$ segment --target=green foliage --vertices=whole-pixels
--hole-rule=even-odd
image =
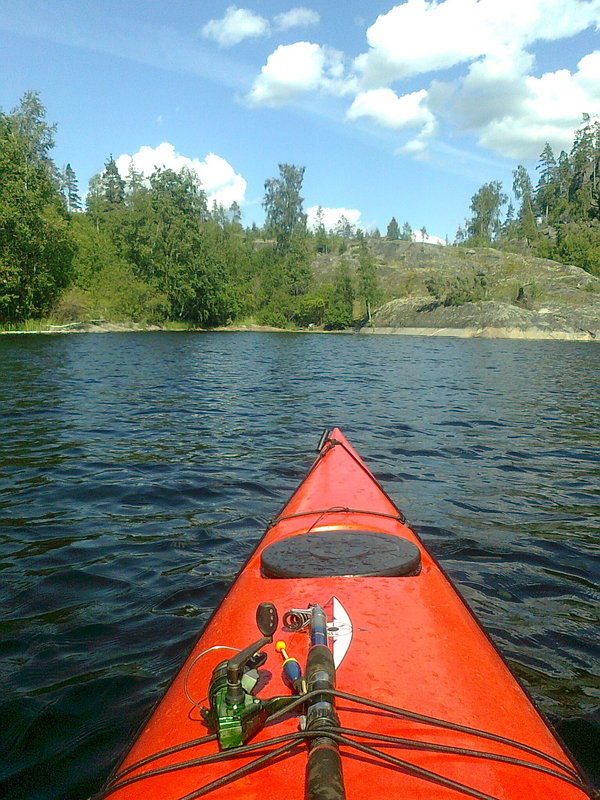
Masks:
[[[290,238],[287,253],[285,257],[286,278],[286,282],[289,292],[295,296],[307,294],[312,278],[311,262],[313,253],[306,232],[298,226],[292,234]]]
[[[365,238],[361,237],[359,243],[359,249],[357,273],[358,277],[358,289],[357,293],[360,298],[364,300],[366,315],[370,321],[371,315],[371,308],[378,300],[380,294],[378,284],[375,264],[372,256],[370,252]]]
[[[354,289],[348,263],[343,258],[335,269],[333,284],[329,284],[324,290],[325,296],[326,308],[323,319],[323,323],[326,330],[341,330],[351,326],[353,319],[353,311]]]
[[[29,164],[43,165],[51,176],[55,176],[56,172],[50,153],[55,144],[56,124],[50,125],[46,122],[46,110],[40,99],[39,92],[28,90],[22,96],[19,104],[11,113],[9,117],[13,134],[20,139]]]
[[[472,198],[470,207],[474,215],[467,223],[467,244],[478,246],[488,246],[497,236],[500,230],[500,215],[502,206],[507,202],[507,196],[502,193],[502,184],[495,180],[482,186]]]
[[[459,306],[469,302],[475,302],[485,299],[487,290],[487,282],[485,276],[479,273],[464,275],[456,275],[450,278],[442,278],[433,276],[426,280],[425,284],[428,291],[436,300],[438,305],[451,306]]]
[[[100,272],[118,261],[119,257],[113,240],[107,231],[98,227],[90,217],[84,214],[77,214],[71,221],[71,229],[74,236],[76,248],[73,260],[73,268],[72,279],[74,284],[82,289],[87,290]]]
[[[329,250],[329,242],[327,232],[324,223],[324,212],[322,206],[319,206],[316,213],[316,224],[314,236],[316,253],[327,253]]]
[[[325,317],[327,304],[324,296],[320,294],[302,296],[293,312],[292,319],[299,327],[319,326],[323,324]]]
[[[400,237],[400,229],[395,217],[393,217],[388,224],[387,229],[386,238],[393,240],[398,240]]]
[[[402,227],[402,231],[399,238],[403,241],[412,241],[413,235],[413,230],[409,222],[405,222]]]
[[[526,169],[520,164],[513,173],[513,192],[516,198],[521,201],[521,205],[518,218],[518,222],[515,227],[515,235],[530,242],[537,238],[537,226],[534,212],[533,189],[530,177]]]
[[[266,214],[265,228],[272,233],[276,240],[279,252],[283,255],[287,254],[293,233],[298,229],[303,232],[306,228],[306,216],[303,211],[303,199],[300,195],[305,168],[283,163],[279,165],[279,177],[270,179],[265,182],[265,196],[262,204]]]
[[[553,256],[564,263],[577,265],[594,275],[600,276],[600,222],[592,221],[588,223],[573,222],[558,226],[556,243],[552,249]]]
[[[34,93],[26,93],[19,110],[12,116],[0,114],[0,320],[13,321],[41,315],[46,312],[61,291],[69,283],[74,246],[63,201],[59,193],[48,157],[48,151],[52,144],[52,128],[43,122],[45,112]]]
[[[157,288],[137,278],[129,265],[117,262],[106,266],[96,275],[90,287],[89,294],[90,309],[93,316],[103,318],[107,317],[114,321],[128,321],[152,323],[159,322],[169,316],[169,298]]]

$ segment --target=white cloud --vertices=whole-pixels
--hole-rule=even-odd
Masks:
[[[342,86],[343,61],[342,54],[337,51],[310,42],[302,41],[290,45],[280,46],[268,57],[247,98],[248,102],[252,105],[283,106],[305,92],[325,89],[335,93],[337,86]]]
[[[276,15],[273,20],[276,30],[284,31],[294,27],[303,27],[317,24],[320,20],[320,16],[318,12],[304,7],[296,7],[287,12]]]
[[[222,47],[232,47],[247,38],[269,36],[272,30],[270,21],[251,10],[233,5],[228,7],[223,17],[219,19],[212,19],[202,27],[202,36],[215,40]],[[283,32],[295,27],[304,27],[316,24],[320,21],[320,15],[314,10],[304,7],[295,7],[288,11],[276,15],[273,19],[273,27],[275,31]]]
[[[571,147],[573,131],[580,125],[582,112],[600,113],[600,50],[583,57],[574,73],[565,69],[545,73],[538,77],[527,74],[527,70],[514,66],[503,74],[499,71],[493,72],[483,63],[473,65],[467,76],[455,89],[455,95],[449,109],[449,117],[462,129],[475,131],[482,146],[513,159],[536,157],[541,152],[544,142],[548,141],[557,152]]]
[[[417,230],[413,231],[412,238],[415,242],[446,246],[445,245],[447,244],[446,240],[440,237],[426,233],[425,232],[425,236],[421,230]]]
[[[357,83],[363,88],[348,111],[348,119],[366,115],[382,127],[402,129],[418,122],[420,108],[424,114],[421,134],[397,150],[421,158],[426,155],[426,140],[436,129],[436,119],[443,117],[461,131],[475,132],[481,145],[509,158],[526,158],[538,155],[546,139],[557,149],[569,148],[574,129],[579,125],[582,112],[600,114],[600,52],[590,53],[581,60],[576,71],[560,70],[536,76],[534,55],[527,49],[537,41],[556,41],[570,37],[592,26],[600,27],[600,0],[441,0],[409,0],[379,17],[367,32],[369,50],[354,60]],[[462,66],[467,69],[451,83],[434,80],[418,92],[398,98],[387,86],[395,81]],[[418,105],[410,102],[422,94]]]
[[[229,47],[239,43],[247,38],[269,35],[270,29],[269,21],[248,9],[233,6],[228,7],[223,18],[210,20],[201,30],[204,37],[214,39],[222,47]]]
[[[426,160],[428,157],[428,143],[423,139],[417,137],[399,148],[398,148],[396,152],[410,156],[417,160]]]
[[[327,230],[331,230],[336,227],[342,216],[345,217],[352,226],[360,227],[361,223],[361,213],[358,209],[336,208],[330,208],[319,206],[314,206],[307,209],[307,223],[309,227],[315,229],[318,223],[317,216],[320,208],[322,211],[322,218],[323,224]]]
[[[122,154],[115,160],[121,177],[126,178],[131,164],[147,178],[158,168],[167,168],[179,173],[184,166],[196,173],[210,202],[214,201],[226,207],[230,206],[232,202],[243,203],[247,184],[246,180],[234,170],[232,166],[223,158],[212,153],[207,154],[203,161],[196,158],[191,159],[176,152],[174,146],[166,141],[154,148],[143,145],[134,155]]]
[[[346,70],[344,54],[307,40],[276,48],[266,61],[246,98],[250,106],[281,107],[310,92],[354,97],[346,113],[347,122],[365,118],[377,125],[399,133],[413,132],[410,140],[398,143],[397,152],[421,159],[428,157],[428,144],[438,132],[442,119],[460,133],[473,133],[480,145],[504,157],[525,158],[538,154],[547,139],[555,149],[568,148],[583,113],[600,114],[600,51],[590,53],[581,60],[576,71],[560,70],[543,74],[536,73],[533,45],[542,41],[561,41],[593,27],[600,30],[600,0],[407,0],[379,16],[366,32],[368,50],[354,59],[350,73]],[[273,30],[316,21],[318,15],[307,8],[297,8],[273,18]],[[414,84],[421,76],[422,84],[417,90],[403,94],[394,83],[408,79]],[[453,69],[452,81],[448,83],[444,72]]]
[[[399,97],[394,91],[388,88],[372,90],[358,94],[347,112],[347,118],[353,121],[363,117],[369,117],[382,126],[390,129],[399,130],[417,127],[432,132],[435,125],[435,118],[424,103],[428,93],[423,90]]]
[[[445,0],[441,2],[426,0],[409,0],[380,16],[367,31],[367,39],[370,49],[355,60],[355,66],[367,88],[381,86],[408,77],[448,68],[480,58],[509,58],[535,41],[564,39],[600,23],[600,3],[596,0],[491,0]]]

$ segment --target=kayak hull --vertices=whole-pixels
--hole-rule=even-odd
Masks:
[[[291,800],[304,798],[308,746],[300,740],[273,761],[250,768],[253,761],[283,745],[269,744],[251,753],[226,752],[219,762],[180,765],[219,752],[214,740],[156,757],[159,753],[205,736],[208,732],[199,709],[208,705],[208,689],[214,666],[235,653],[220,648],[244,648],[259,637],[254,616],[259,602],[272,602],[280,613],[280,626],[274,638],[285,640],[287,653],[305,665],[310,642],[306,630],[291,631],[281,628],[284,613],[318,604],[326,610],[330,628],[329,644],[336,663],[337,690],[409,712],[407,717],[340,697],[334,701],[341,727],[396,739],[393,743],[355,736],[353,740],[378,750],[384,757],[341,744],[342,764],[346,796],[350,800],[364,797],[445,800],[473,795],[508,800],[543,798],[578,800],[589,796],[576,768],[446,576],[340,431],[335,428],[323,442],[316,463],[257,546],[206,627],[194,649],[120,765],[105,796],[119,800],[155,797],[167,800],[199,796],[200,789],[248,765],[249,772],[208,792],[207,797],[264,800],[265,792]],[[255,692],[259,698],[291,694],[281,674],[281,658],[272,643],[262,648],[267,655]],[[290,714],[265,727],[250,741],[255,744],[298,731],[298,716]],[[381,566],[369,564],[388,542],[392,548]],[[420,719],[418,715],[438,719],[439,725]],[[456,726],[493,735],[482,737]],[[455,787],[452,782],[464,786],[471,794]],[[333,551],[322,554],[331,541]]]

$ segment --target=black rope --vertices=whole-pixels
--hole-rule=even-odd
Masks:
[[[497,761],[538,771],[564,781],[579,788],[583,788],[581,782],[551,768],[528,761],[509,756],[466,748],[408,739],[354,729],[340,728],[338,732],[342,734],[372,739],[387,744],[393,744],[410,749],[431,751],[456,755],[473,757],[479,759]]]
[[[493,796],[479,791],[473,788],[461,783],[445,777],[439,774],[415,765],[409,762],[381,752],[375,748],[354,741],[340,735],[334,734],[330,735],[328,730],[327,735],[340,743],[387,762],[394,766],[399,767],[410,774],[427,781],[439,784],[480,800],[499,800],[498,796]]]
[[[458,731],[494,741],[520,749],[557,766],[562,772],[558,772],[545,766],[509,756],[392,736],[347,728],[328,728],[326,733],[342,737],[355,736],[408,748],[440,752],[498,761],[542,772],[586,791],[583,783],[575,771],[568,765],[537,749],[516,741],[487,732],[409,711],[340,691],[317,690],[291,700],[286,706],[269,717],[268,722],[272,722],[315,697],[328,694],[426,724]],[[317,730],[286,734],[263,741],[156,768],[123,780],[124,776],[154,760],[215,739],[214,735],[201,738],[160,751],[134,764],[117,774],[115,783],[104,792],[96,796],[95,800],[102,800],[118,790],[143,779],[179,770],[238,757],[275,745],[284,746],[260,758],[197,791],[206,793],[230,780],[235,780],[254,766],[259,766],[296,745],[299,740],[306,740],[320,734]],[[403,768],[418,776],[430,780],[436,774],[371,748],[371,754],[389,763]],[[457,783],[456,788],[474,797],[487,800],[490,796]],[[359,750],[369,746],[346,739],[342,742]],[[196,793],[180,800],[189,800],[202,795]],[[448,780],[438,775],[442,782]]]
[[[579,780],[579,775],[571,766],[535,748],[515,740],[485,731],[413,712],[391,706],[338,690],[334,690],[332,694],[338,697],[404,717],[419,722],[473,735],[510,746],[536,756],[567,772],[574,777]]]
[[[213,781],[198,789],[178,799],[180,800],[194,800],[212,791],[228,784],[259,768],[296,747],[298,741],[293,741],[285,744],[270,753],[266,754],[222,777]]]
[[[187,742],[164,749],[132,764],[114,775],[113,781],[119,780],[139,768],[160,758],[194,747],[199,746],[208,742],[217,740],[217,734],[211,734],[203,737],[187,741]]]
[[[251,752],[292,740],[294,745],[298,739],[304,740],[305,732],[291,732],[286,734],[263,741],[226,750],[220,751],[184,761],[158,767],[113,783],[99,794],[95,795],[93,800],[103,800],[119,790],[142,780],[180,770],[204,765],[246,755]],[[168,755],[171,747],[143,760],[146,761],[156,759]],[[124,771],[120,774],[128,773],[129,769]],[[130,768],[135,769],[139,763]]]

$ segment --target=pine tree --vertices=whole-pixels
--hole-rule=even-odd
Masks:
[[[77,212],[82,210],[82,205],[78,190],[78,186],[76,176],[74,171],[68,162],[62,173],[62,179],[64,188],[63,190],[66,202],[67,211],[71,213]]]
[[[558,194],[557,179],[556,173],[557,167],[556,160],[551,146],[547,141],[544,148],[540,155],[537,169],[539,173],[539,178],[535,197],[537,206],[541,214],[547,219],[556,202]]]
[[[388,224],[387,229],[386,238],[393,240],[398,240],[400,237],[400,229],[395,217],[393,217]]]
[[[531,180],[527,171],[522,165],[518,165],[513,174],[513,192],[516,198],[522,201],[519,213],[517,232],[519,236],[527,240],[528,244],[537,236],[537,227],[535,217],[533,210],[533,190]]]
[[[105,164],[105,169],[101,179],[101,183],[104,205],[103,210],[107,212],[119,209],[124,206],[125,192],[125,182],[121,177],[112,154]]]

